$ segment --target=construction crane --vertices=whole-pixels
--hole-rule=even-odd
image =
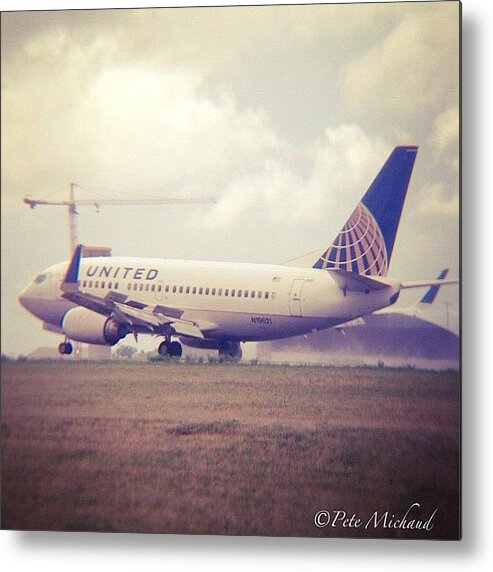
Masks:
[[[32,209],[39,205],[58,206],[66,206],[69,217],[70,241],[70,253],[72,253],[78,243],[77,218],[78,213],[77,206],[92,206],[97,209],[101,206],[136,205],[191,204],[213,204],[218,201],[210,197],[182,198],[166,197],[156,198],[122,199],[115,198],[87,199],[75,200],[75,187],[81,187],[74,183],[70,183],[69,199],[65,201],[54,201],[43,199],[33,199],[26,197],[22,201]]]

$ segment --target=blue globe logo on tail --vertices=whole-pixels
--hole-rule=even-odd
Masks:
[[[417,146],[399,146],[394,149],[360,202],[356,207],[336,238],[315,263],[312,267],[324,270],[339,269],[364,275],[385,276],[388,270],[402,210],[417,152]]]
[[[333,243],[319,259],[321,269],[336,268],[367,275],[387,275],[388,261],[384,237],[376,221],[369,210],[365,207],[363,203],[359,203]]]

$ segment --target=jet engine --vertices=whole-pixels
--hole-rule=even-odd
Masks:
[[[115,320],[82,307],[77,307],[68,311],[65,315],[62,322],[62,327],[64,332],[67,337],[73,340],[92,344],[105,345],[114,345],[127,334],[129,330],[126,325],[119,323]]]

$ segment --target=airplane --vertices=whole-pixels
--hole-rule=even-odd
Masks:
[[[394,304],[402,289],[457,282],[451,281],[402,282],[387,276],[400,217],[418,150],[418,146],[398,146],[392,152],[369,188],[336,238],[322,254],[305,267],[279,265],[123,257],[83,258],[83,244],[76,247],[70,261],[53,265],[41,273],[19,296],[19,303],[42,322],[44,329],[66,336],[58,348],[61,355],[73,352],[72,341],[113,346],[128,334],[149,334],[164,337],[158,348],[158,354],[180,358],[183,344],[194,348],[217,349],[221,359],[241,360],[242,354],[241,343],[286,338],[330,328]]]

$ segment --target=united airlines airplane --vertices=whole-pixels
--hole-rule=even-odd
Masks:
[[[45,329],[66,336],[59,346],[59,353],[69,354],[74,350],[70,340],[112,346],[131,332],[136,338],[140,332],[165,337],[158,349],[159,354],[179,357],[182,353],[182,343],[196,348],[217,349],[221,358],[241,359],[241,342],[269,340],[289,337],[329,328],[394,304],[402,289],[457,281],[402,282],[386,277],[397,230],[417,151],[417,146],[400,146],[395,148],[366,193],[336,238],[322,254],[305,267],[124,257],[83,258],[83,245],[76,248],[70,261],[54,265],[43,272],[20,295],[20,303],[42,322]]]

